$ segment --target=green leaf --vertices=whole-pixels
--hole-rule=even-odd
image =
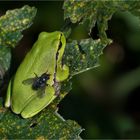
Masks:
[[[113,0],[104,1],[88,0],[82,1],[72,0],[68,0],[64,2],[64,7],[63,5],[64,11],[64,15],[65,19],[70,18],[72,23],[74,23],[78,22],[82,24],[84,23],[88,24],[87,29],[91,31],[91,29],[95,26],[96,22],[98,27],[99,37],[100,39],[105,42],[107,39],[106,31],[108,28],[108,20],[110,20],[114,13],[118,11],[124,11],[133,9],[134,10],[138,12],[140,7],[139,6],[139,2],[137,1],[129,1],[123,0],[119,1]]]
[[[32,20],[33,20],[36,14],[36,8],[32,7],[26,5],[26,6],[23,7],[19,9],[9,10],[6,13],[6,14],[0,17],[0,85],[1,85],[5,74],[8,69],[9,69],[11,60],[11,51],[10,47],[15,47],[19,41],[20,41],[23,36],[21,32],[26,29],[32,24]]]
[[[26,5],[26,6],[23,7],[19,9],[9,10],[6,13],[6,14],[0,17],[0,46],[11,47],[15,47],[20,40],[24,36],[20,33],[24,30],[28,28],[32,24],[32,20],[33,20],[36,14],[36,9],[35,7],[31,7]]]
[[[99,66],[99,57],[102,53],[102,51],[107,45],[111,43],[111,39],[110,41],[109,39],[107,44],[102,42],[101,41],[100,39],[94,40],[90,38],[91,39],[83,39],[80,41],[73,40],[72,43],[67,43],[67,44],[64,56],[64,63],[68,65],[70,69],[70,72],[71,76],[78,74],[84,71],[86,71],[95,67]]]
[[[8,69],[10,67],[11,53],[11,49],[9,48],[4,47],[0,46],[0,79],[3,79],[5,73]]]

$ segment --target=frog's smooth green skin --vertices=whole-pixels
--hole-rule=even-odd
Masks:
[[[50,33],[44,32],[40,33],[38,39],[33,46],[29,53],[28,53],[19,67],[14,77],[10,82],[8,87],[6,100],[5,105],[7,107],[11,106],[13,112],[17,114],[21,114],[22,118],[27,118],[31,117],[35,115],[52,102],[56,97],[54,85],[54,81],[60,82],[63,81],[68,78],[69,72],[69,68],[65,65],[62,66],[61,62],[62,60],[63,54],[65,49],[66,41],[64,36],[62,32],[57,31],[55,32]],[[45,94],[41,99],[37,94],[37,90],[33,90],[31,84],[27,85],[23,84],[23,81],[29,78],[34,78],[36,73],[39,77],[40,76],[44,73],[46,73],[50,74],[50,78],[47,82],[47,85],[45,89]],[[61,43],[61,48],[60,46]]]

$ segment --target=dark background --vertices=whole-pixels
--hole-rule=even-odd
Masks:
[[[73,88],[67,96],[63,100],[59,105],[59,113],[66,119],[70,119],[75,120],[86,130],[81,133],[81,137],[85,139],[86,138],[140,138],[140,101],[139,103],[140,95],[140,27],[140,23],[139,19],[128,12],[117,12],[112,18],[109,22],[109,27],[107,31],[108,37],[112,39],[113,43],[105,48],[103,54],[100,58],[100,66],[92,70],[83,73],[73,77]],[[29,2],[29,1],[12,2],[0,2],[0,15],[3,15],[8,9],[12,9],[19,8],[27,4],[31,6],[35,6],[38,10],[36,17],[32,26],[28,30],[24,31],[24,38],[20,41],[18,45],[13,51],[12,66],[10,70],[11,75],[15,72],[18,66],[37,38],[39,33],[43,31],[51,32],[56,30],[60,30],[63,25],[64,21],[63,16],[62,1],[46,1],[39,2],[33,1]],[[70,37],[73,39],[79,39],[88,38],[88,34],[87,30],[86,25],[82,25],[78,26],[73,26],[72,33]],[[92,31],[93,38],[97,38],[97,28],[95,27]]]

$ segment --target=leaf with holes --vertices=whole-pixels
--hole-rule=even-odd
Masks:
[[[94,40],[90,38],[91,39],[83,39],[80,41],[73,40],[71,43],[67,43],[67,44],[64,56],[64,63],[68,65],[70,69],[70,72],[71,76],[78,74],[84,71],[86,71],[95,67],[99,66],[99,57],[102,53],[102,51],[107,45],[111,43],[111,40],[108,39],[108,44],[101,42],[101,40],[100,39],[96,40]]]
[[[91,31],[91,30],[95,25],[97,23],[99,35],[99,37],[102,41],[106,42],[107,36],[105,31],[108,29],[108,20],[110,20],[113,14],[118,11],[124,11],[134,9],[132,10],[136,12],[134,13],[139,13],[138,10],[140,8],[139,3],[138,1],[125,1],[127,0],[118,1],[114,0],[110,1],[102,1],[90,0],[80,1],[72,0],[68,0],[64,2],[64,7],[63,5],[64,11],[64,15],[65,19],[70,18],[72,22],[73,23],[74,23],[78,22],[82,24],[84,23],[88,24],[87,29]]]

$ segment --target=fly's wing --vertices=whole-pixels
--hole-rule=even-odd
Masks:
[[[41,87],[43,88],[39,88],[37,92],[37,96],[40,98],[43,98],[45,95],[45,87]]]
[[[26,85],[33,84],[36,78],[29,78],[27,79],[22,81],[23,84]]]

